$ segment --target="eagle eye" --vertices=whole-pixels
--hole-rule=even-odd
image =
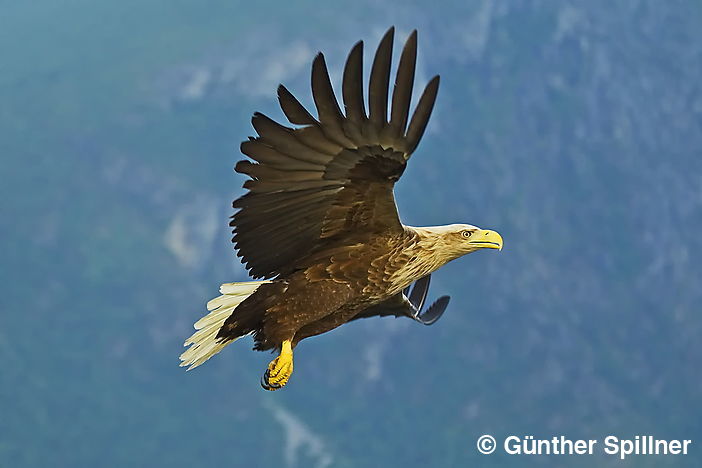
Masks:
[[[472,234],[472,231],[468,230],[464,230],[463,232],[462,230],[462,236],[465,238],[470,238]]]

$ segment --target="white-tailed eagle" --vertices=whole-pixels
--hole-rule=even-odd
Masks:
[[[242,143],[241,151],[252,160],[238,161],[235,171],[249,176],[244,185],[248,192],[233,202],[233,242],[250,275],[259,281],[222,284],[221,295],[208,303],[209,313],[194,325],[199,330],[184,343],[191,346],[181,356],[182,366],[196,367],[238,338],[252,334],[256,350],[276,350],[280,354],[270,363],[262,379],[262,386],[270,391],[283,387],[293,372],[293,350],[300,340],[329,331],[356,318],[388,315],[407,316],[429,325],[447,308],[448,296],[442,297],[422,313],[431,273],[447,262],[483,248],[502,249],[502,237],[496,232],[465,224],[415,228],[400,223],[393,190],[423,134],[433,108],[440,83],[437,75],[428,82],[410,118],[410,106],[416,65],[417,33],[412,31],[402,51],[391,94],[390,81],[394,28],[390,28],[382,39],[372,62],[366,111],[363,89],[363,42],[358,42],[351,50],[343,70],[342,92],[344,111],[340,109],[331,84],[323,54],[319,53],[312,63],[311,88],[318,117],[314,117],[282,84],[277,90],[281,108],[292,126],[282,125],[257,112],[251,121],[258,135]]]

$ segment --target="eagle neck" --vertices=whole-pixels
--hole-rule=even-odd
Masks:
[[[393,282],[402,289],[413,282],[433,272],[454,258],[446,247],[445,240],[439,232],[435,232],[430,228],[420,228],[405,226],[405,240],[401,255],[403,259],[402,265],[393,276]]]

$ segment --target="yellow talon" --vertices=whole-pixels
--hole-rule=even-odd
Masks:
[[[261,382],[262,387],[267,390],[273,391],[285,386],[293,371],[293,356],[291,340],[286,340],[282,343],[280,355],[270,362]]]

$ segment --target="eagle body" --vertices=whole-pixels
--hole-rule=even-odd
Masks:
[[[317,114],[316,118],[281,84],[278,89],[278,101],[291,126],[281,124],[260,113],[254,113],[252,124],[258,135],[241,144],[241,152],[251,159],[239,161],[234,170],[248,177],[243,186],[248,191],[232,203],[235,210],[231,220],[234,248],[254,281],[224,284],[220,289],[222,295],[207,303],[210,313],[194,324],[198,331],[184,343],[191,347],[181,355],[182,366],[196,367],[242,336],[252,335],[256,350],[278,350],[280,355],[269,364],[261,384],[267,391],[285,386],[293,370],[293,348],[302,340],[331,330],[354,319],[388,315],[407,316],[429,325],[444,312],[449,297],[440,298],[421,315],[431,273],[447,262],[483,248],[502,248],[502,238],[496,232],[465,224],[415,228],[401,224],[393,192],[425,130],[438,93],[439,76],[433,77],[422,91],[411,117],[410,111],[417,52],[417,33],[412,31],[402,50],[393,87],[390,82],[394,28],[390,28],[381,40],[371,66],[366,107],[363,88],[363,42],[359,41],[352,49],[344,66],[341,90],[344,113],[340,107],[330,81],[324,57],[320,52],[312,62],[311,87]],[[405,289],[414,282],[411,294]]]
[[[429,274],[448,261],[453,260],[451,256],[428,254],[439,242],[431,230],[404,226],[400,232],[386,232],[373,236],[366,235],[350,245],[322,251],[312,255],[288,276],[269,283],[259,289],[238,306],[236,315],[229,317],[219,332],[219,338],[230,340],[253,332],[256,350],[276,349],[286,337],[294,336],[293,347],[302,339],[329,331],[347,322],[363,311],[391,299],[415,281]]]

